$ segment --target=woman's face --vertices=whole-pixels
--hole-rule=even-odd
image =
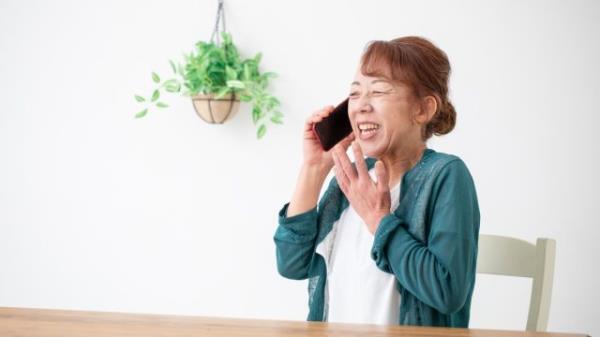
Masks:
[[[412,90],[406,85],[391,82],[382,77],[372,77],[363,75],[359,67],[352,82],[350,90],[348,111],[356,141],[358,141],[364,155],[376,158],[381,158],[387,154],[394,153],[398,149],[421,141],[421,126],[414,122],[413,115],[418,107],[413,97]]]

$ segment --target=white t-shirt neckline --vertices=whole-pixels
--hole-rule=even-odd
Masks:
[[[397,324],[399,316],[400,296],[396,284],[396,279],[394,275],[381,271],[375,264],[371,257],[371,250],[374,238],[363,221],[350,204],[342,213],[327,236],[317,247],[316,251],[325,258],[327,269],[327,279],[325,299],[327,322],[374,324]],[[390,191],[391,199],[391,213],[398,207],[400,194],[400,182]],[[369,172],[372,179],[377,181],[373,168]]]

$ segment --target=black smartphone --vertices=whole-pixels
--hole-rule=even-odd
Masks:
[[[348,113],[348,98],[341,103],[325,118],[319,122],[313,125],[313,130],[319,140],[324,151],[328,151],[352,132],[352,128]]]

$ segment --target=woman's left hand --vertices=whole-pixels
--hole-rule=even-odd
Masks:
[[[332,156],[334,160],[334,170],[338,184],[345,195],[356,212],[366,223],[369,231],[374,235],[382,218],[390,213],[391,203],[388,172],[383,163],[379,159],[375,164],[375,170],[378,182],[374,182],[369,175],[366,164],[363,157],[362,151],[357,141],[352,143],[356,165],[356,171],[349,158],[344,150],[339,144],[335,146],[332,151]]]

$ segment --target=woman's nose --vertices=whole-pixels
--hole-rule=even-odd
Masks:
[[[360,97],[357,102],[358,111],[361,112],[368,112],[372,111],[372,107],[370,103],[370,98],[365,95],[364,95]]]

